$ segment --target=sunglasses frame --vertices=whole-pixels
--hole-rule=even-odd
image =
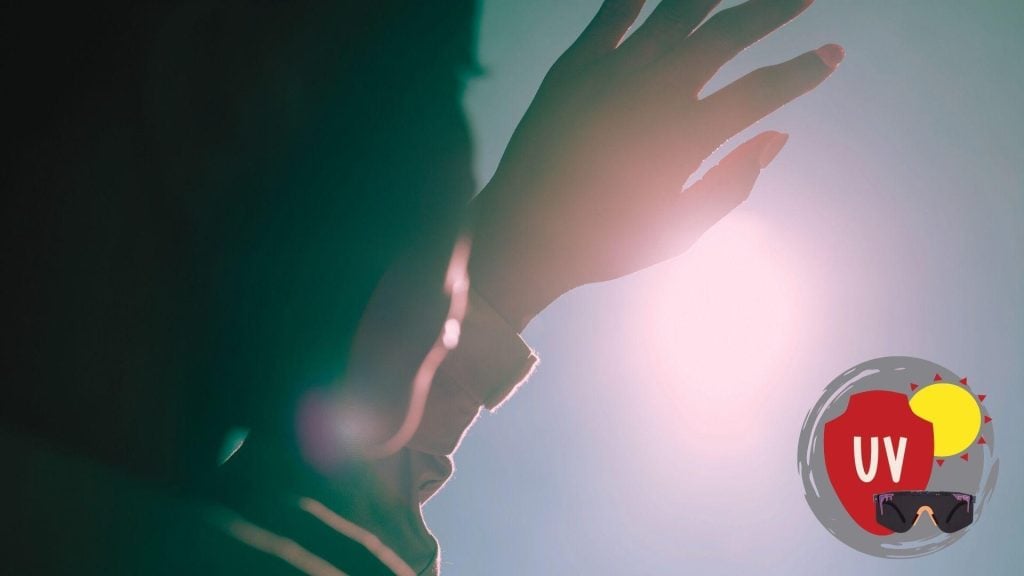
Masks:
[[[877,523],[882,526],[895,532],[904,533],[910,530],[920,519],[922,508],[928,508],[932,520],[942,532],[953,533],[965,528],[973,523],[975,495],[951,491],[891,491],[873,495]],[[952,524],[953,516],[966,503],[968,516],[966,523],[960,522]],[[900,523],[890,521],[893,511],[899,516]],[[906,514],[908,506],[912,510]],[[945,519],[938,515],[944,513]],[[951,504],[950,497],[956,502]],[[891,511],[887,517],[886,511]]]

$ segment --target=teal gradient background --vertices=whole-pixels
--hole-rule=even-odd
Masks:
[[[1017,0],[966,2],[950,0],[819,0],[803,16],[739,56],[713,81],[712,90],[746,72],[835,40],[847,49],[846,61],[824,85],[732,140],[715,157],[763,129],[790,132],[788,145],[762,175],[750,199],[686,256],[616,282],[579,289],[557,302],[530,325],[524,336],[543,359],[533,378],[495,414],[485,414],[461,444],[452,481],[425,508],[428,523],[443,545],[442,570],[447,575],[743,573],[914,574],[1010,574],[1024,562],[1020,536],[1024,513],[1021,455],[1024,451],[1024,226],[1024,39],[1024,5]],[[984,394],[999,437],[1000,479],[991,502],[978,522],[956,545],[926,558],[896,561],[868,557],[841,544],[819,524],[805,503],[795,458],[802,419],[834,376],[867,359],[891,355],[924,357],[969,377],[974,390]],[[474,128],[479,182],[486,183],[545,72],[596,11],[599,0],[485,0],[481,8],[478,55],[484,73],[469,84],[465,103]],[[689,319],[671,298],[693,298],[723,245],[732,256],[756,245],[748,262],[733,257],[723,278],[750,279],[726,298],[744,298],[734,307],[785,305],[785,315],[746,322],[744,315]],[[665,346],[665,334],[689,343],[718,330],[741,335],[731,362],[706,363],[691,346]],[[675,321],[688,333],[665,332]],[[762,284],[774,295],[759,302]]]

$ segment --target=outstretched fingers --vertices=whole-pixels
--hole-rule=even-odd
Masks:
[[[636,19],[644,4],[644,0],[605,0],[595,16],[579,37],[560,59],[560,63],[572,66],[584,65],[614,50]]]
[[[701,125],[704,126],[702,148],[709,151],[716,148],[731,137],[792,100],[816,87],[832,73],[843,59],[844,50],[836,44],[829,44],[783,63],[758,69],[748,74],[702,100],[700,104]]]
[[[696,96],[702,88],[721,67],[743,50],[796,17],[810,5],[813,0],[750,0],[743,4],[718,12],[683,41],[663,59],[661,72],[679,89]]]
[[[689,36],[721,0],[662,0],[644,22],[620,47],[624,57],[630,64],[639,65],[646,64],[663,55]]]

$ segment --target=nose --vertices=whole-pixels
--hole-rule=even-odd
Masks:
[[[915,526],[922,516],[922,513],[927,513],[933,524],[937,526],[934,516],[934,511],[930,506],[924,505],[919,508],[916,513],[916,517],[913,525]]]

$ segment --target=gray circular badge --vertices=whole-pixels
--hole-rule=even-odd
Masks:
[[[886,357],[863,362],[840,375],[830,383],[803,422],[798,448],[798,467],[809,506],[822,525],[844,543],[860,551],[879,557],[908,558],[929,554],[956,542],[979,520],[998,477],[993,420],[986,407],[984,390],[944,367],[925,360],[908,357]]]

